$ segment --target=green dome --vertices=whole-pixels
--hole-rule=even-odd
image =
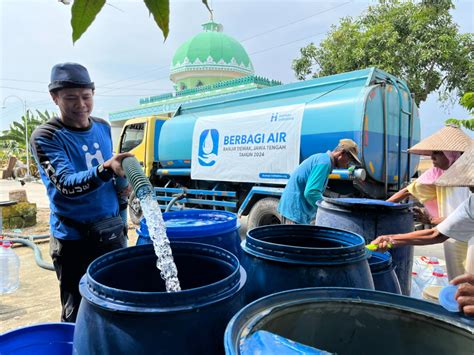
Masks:
[[[254,73],[253,66],[249,57],[242,45],[236,40],[222,32],[222,26],[214,22],[210,22],[203,25],[204,31],[191,38],[179,47],[172,60],[170,78],[175,82],[182,79],[187,76],[185,73],[195,76],[197,71],[202,71],[204,75],[216,72],[222,77],[237,77],[250,75]]]

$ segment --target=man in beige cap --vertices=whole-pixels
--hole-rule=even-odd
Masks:
[[[358,146],[352,139],[341,139],[337,147],[331,152],[314,154],[302,162],[299,166],[292,174],[284,190],[278,207],[278,211],[282,217],[282,224],[310,224],[316,215],[317,209],[316,202],[322,199],[323,193],[326,188],[331,171],[335,168],[347,168],[349,163],[353,162],[362,165],[358,157]]]
[[[461,204],[442,222],[434,228],[426,230],[422,230],[404,234],[389,235],[381,236],[370,243],[377,245],[379,251],[385,251],[390,245],[395,248],[407,245],[427,245],[445,242],[450,238],[469,244],[466,261],[464,263],[466,274],[458,276],[451,281],[452,284],[459,285],[456,297],[461,311],[470,316],[474,316],[474,195],[472,194]],[[439,179],[434,182],[438,186],[462,186],[469,187],[474,190],[474,143]]]

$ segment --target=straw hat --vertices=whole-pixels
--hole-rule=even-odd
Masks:
[[[474,140],[471,140],[470,148],[447,169],[445,173],[441,177],[435,181],[435,185],[440,186],[468,186],[466,187],[474,186]]]
[[[443,128],[432,135],[424,139],[415,145],[411,147],[408,151],[413,154],[424,155],[430,155],[434,151],[448,151],[465,152],[471,143],[471,138],[456,125],[448,125]]]

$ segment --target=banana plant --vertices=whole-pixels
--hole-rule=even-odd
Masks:
[[[36,114],[33,114],[31,110],[27,110],[26,114],[21,117],[19,122],[15,121],[11,123],[9,129],[2,131],[0,138],[0,142],[9,146],[17,148],[20,152],[22,151],[26,151],[26,141],[30,142],[29,141],[31,134],[34,130],[36,128],[50,119],[55,115],[50,113],[46,110],[44,113],[36,109]]]

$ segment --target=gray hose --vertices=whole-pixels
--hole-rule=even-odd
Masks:
[[[145,195],[149,193],[153,193],[153,187],[149,180],[143,172],[141,165],[135,157],[127,157],[122,160],[122,166],[129,181],[136,195],[139,199]]]
[[[169,212],[174,204],[178,201],[186,197],[186,191],[184,191],[184,192],[177,195],[171,199],[167,206],[165,210],[165,212]]]
[[[47,270],[55,271],[54,266],[51,264],[46,262],[42,259],[42,255],[41,251],[37,245],[33,242],[29,240],[21,238],[17,238],[15,239],[6,239],[9,241],[13,243],[20,243],[28,246],[32,248],[34,252],[35,258],[35,260],[38,266]]]
[[[15,233],[2,233],[3,236],[11,238],[19,238],[28,240],[32,240],[49,239],[50,237],[50,235],[49,234],[37,235],[30,235],[26,236]]]

